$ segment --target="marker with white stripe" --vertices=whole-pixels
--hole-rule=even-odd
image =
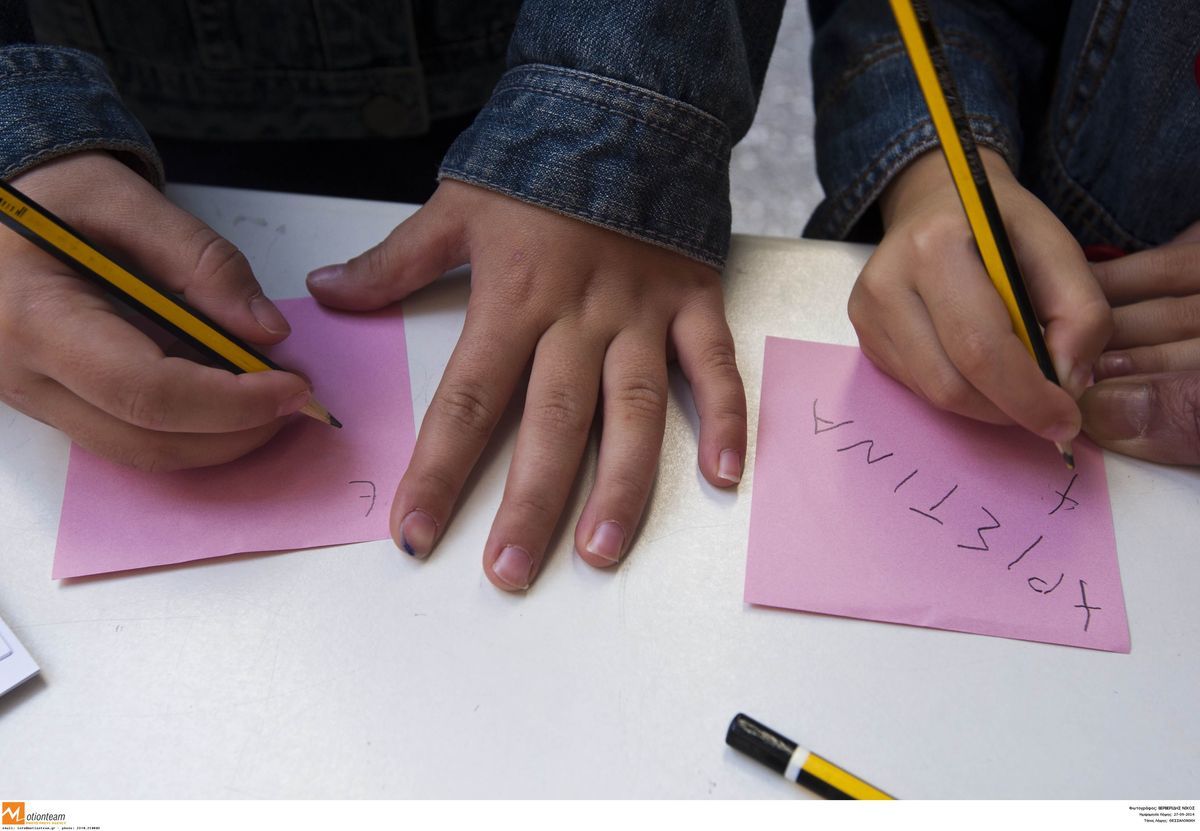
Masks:
[[[726,737],[726,744],[748,755],[791,780],[829,799],[889,800],[893,797],[747,716],[739,713],[731,722]]]

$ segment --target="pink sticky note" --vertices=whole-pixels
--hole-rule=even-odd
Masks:
[[[765,355],[745,593],[749,603],[836,615],[1123,652],[1131,649],[1102,453],[1083,438],[1074,443],[1076,470],[1067,470],[1052,444],[1015,427],[995,427],[936,410],[877,369],[857,348],[768,337]]]
[[[388,516],[394,490],[407,465],[415,438],[403,323],[400,306],[369,314],[338,313],[305,298],[278,303],[293,327],[292,335],[270,354],[280,365],[302,371],[312,379],[318,400],[345,425],[339,430],[299,414],[265,446],[234,462],[214,467],[167,473],[145,473],[106,461],[74,445],[71,452],[53,571],[56,579],[183,562],[243,552],[286,550],[388,538]]]

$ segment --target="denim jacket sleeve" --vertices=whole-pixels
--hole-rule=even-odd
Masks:
[[[0,0],[0,178],[7,180],[43,162],[82,150],[108,150],[157,186],[164,180],[161,162],[146,131],[122,103],[100,59],[80,50],[34,44],[24,3],[17,0]]]
[[[883,0],[809,0],[814,32],[812,63],[816,117],[817,167],[826,196],[805,228],[806,237],[875,241],[881,232],[876,201],[888,184],[912,159],[939,144],[888,3]],[[1014,169],[1018,169],[1023,149],[1022,113],[1036,111],[1048,92],[1039,81],[1054,52],[1047,44],[1053,43],[1065,12],[1041,0],[929,0],[928,4],[946,49],[946,56],[977,144],[1000,152]]]
[[[458,138],[443,161],[440,175],[486,188],[680,252],[719,269],[726,258],[730,235],[728,172],[731,147],[749,130],[782,13],[783,0],[698,0],[681,7],[677,0],[525,0],[508,53],[508,68],[475,123]]]

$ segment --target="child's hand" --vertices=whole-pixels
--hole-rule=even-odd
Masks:
[[[881,201],[886,234],[853,288],[848,310],[865,353],[884,370],[938,407],[977,419],[1002,424],[1015,422],[1045,439],[1068,442],[1079,432],[1081,415],[1075,401],[1090,378],[1093,364],[1111,333],[1111,312],[1075,240],[1047,208],[1018,184],[999,155],[981,147],[985,166],[1033,302],[1045,328],[1045,339],[1063,387],[1048,382],[1014,331],[1006,309],[982,265],[965,214],[940,151],[919,156],[890,186]]]
[[[276,371],[238,375],[166,355],[150,338],[121,317],[95,286],[8,228],[0,228],[0,401],[62,430],[86,449],[123,463],[156,470],[203,466],[231,460],[265,443],[281,426],[280,416],[297,410],[308,400],[308,384],[296,375]],[[238,336],[260,344],[278,342],[290,331],[285,320],[261,291],[243,255],[200,221],[178,208],[126,166],[106,154],[89,151],[47,162],[13,180],[15,187],[72,225],[91,241],[185,295],[189,303]]]
[[[594,567],[612,566],[625,554],[638,527],[654,479],[665,424],[668,348],[672,344],[693,387],[700,416],[699,466],[715,486],[729,486],[740,479],[746,443],[745,402],[717,271],[676,253],[489,191],[455,181],[443,181],[430,201],[383,242],[343,266],[330,266],[309,275],[310,290],[320,302],[343,309],[370,310],[403,298],[459,264],[472,264],[472,291],[463,332],[423,422],[410,465],[395,495],[391,528],[397,544],[417,557],[427,557],[444,531],[466,479],[532,359],[524,414],[502,501],[484,549],[485,573],[499,589],[522,590],[534,580],[575,478],[599,401],[604,425],[596,481],[574,531],[576,551]]]
[[[1091,266],[1113,308],[1115,330],[1106,350],[1096,363],[1096,383],[1080,400],[1086,432],[1097,442],[1111,450],[1155,461],[1183,464],[1200,464],[1200,223],[1195,224],[1170,244]]]

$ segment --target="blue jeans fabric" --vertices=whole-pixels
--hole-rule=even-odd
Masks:
[[[143,124],[154,134],[194,139],[332,139],[420,134],[434,121],[484,106],[480,115],[450,148],[439,175],[469,182],[678,251],[719,268],[729,244],[728,162],[730,151],[752,120],[785,0],[695,0],[685,9],[671,0],[358,0],[314,4],[305,0],[157,0],[153,5],[125,0],[28,0],[37,45],[22,43],[19,25],[0,32],[0,124],[0,174],[7,178],[50,158],[79,149],[112,149],[154,182],[162,182],[162,171]],[[21,15],[18,0],[0,0],[0,24]],[[40,80],[38,95],[26,81],[50,62],[62,69]]]
[[[1200,217],[1200,4],[1153,0],[929,0],[928,4],[947,49],[947,58],[977,142],[1002,154],[1027,186],[1053,210],[1083,245],[1108,244],[1131,251],[1163,243]],[[809,0],[814,29],[813,67],[818,170],[826,195],[805,229],[805,236],[838,239],[876,240],[881,232],[876,201],[893,178],[914,158],[938,144],[887,2],[882,0]]]

